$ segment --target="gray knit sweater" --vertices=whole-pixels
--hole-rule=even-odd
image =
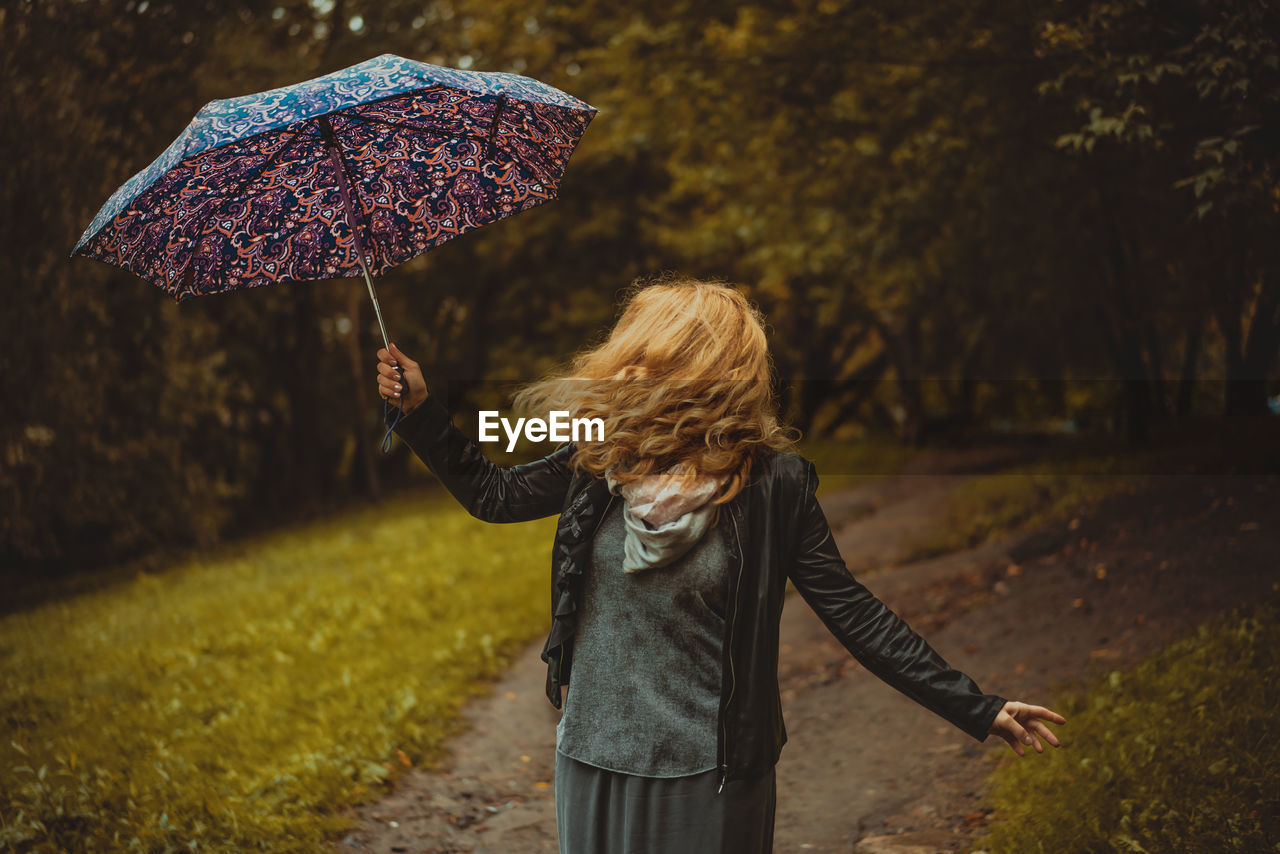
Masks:
[[[574,667],[562,717],[557,728],[557,749],[569,757],[609,770],[650,777],[672,777],[698,773],[716,767],[717,723],[722,672],[721,653],[727,596],[725,543],[719,531],[713,526],[691,550],[668,566],[628,574],[622,570],[625,532],[621,497],[615,498],[594,537],[592,565],[585,576],[574,643]]]

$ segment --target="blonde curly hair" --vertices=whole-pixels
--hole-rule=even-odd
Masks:
[[[578,353],[565,369],[517,391],[514,406],[525,412],[569,411],[574,418],[601,418],[604,423],[604,440],[580,442],[570,464],[597,477],[608,472],[623,484],[681,463],[684,472],[725,478],[715,504],[727,503],[744,488],[759,454],[791,447],[796,432],[779,424],[772,389],[772,366],[761,312],[735,287],[723,282],[666,276],[655,280],[637,280],[630,288],[616,324],[604,342]]]

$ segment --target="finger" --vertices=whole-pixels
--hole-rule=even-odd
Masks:
[[[408,367],[416,367],[417,363],[404,354],[396,345],[393,341],[390,346],[392,356],[402,364]]]
[[[1033,739],[1030,733],[1015,719],[1011,717],[1007,725],[1008,729],[1017,740],[1028,745],[1032,744]]]
[[[1054,733],[1043,723],[1037,720],[1029,722],[1028,727],[1054,747],[1061,747],[1060,742]]]
[[[403,390],[401,385],[385,377],[380,376],[378,379],[379,393],[385,397],[400,397]]]
[[[377,367],[378,373],[395,381],[399,381],[400,373],[398,368],[384,362],[379,362]]]
[[[383,363],[391,364],[395,361],[394,357],[388,349],[384,348],[379,348],[377,352],[377,356],[380,362]]]
[[[1000,735],[1010,746],[1013,751],[1020,757],[1025,755],[1025,751],[1023,747],[1011,733],[1007,732],[1001,732]]]
[[[1020,703],[1019,716],[1029,716],[1035,718],[1041,718],[1059,724],[1065,723],[1065,717],[1052,710],[1042,706]]]
[[[1065,718],[1057,712],[1042,706],[1028,706],[1029,710],[1034,716],[1055,722],[1059,724],[1065,724]]]

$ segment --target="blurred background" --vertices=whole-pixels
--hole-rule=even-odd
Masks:
[[[1262,3],[1188,3],[1156,16],[1150,3],[700,3],[656,4],[319,0],[277,3],[51,0],[7,4],[0,12],[5,79],[3,253],[11,279],[1,323],[0,557],[54,570],[178,543],[207,544],[234,532],[385,494],[411,471],[406,448],[384,458],[372,363],[380,338],[359,280],[279,286],[175,304],[137,278],[68,253],[96,210],[122,181],[153,160],[205,102],[299,81],[387,52],[442,65],[530,74],[599,107],[555,203],[443,246],[388,274],[380,289],[393,339],[450,387],[459,413],[506,401],[501,380],[529,380],[568,355],[613,319],[617,292],[636,276],[672,270],[741,282],[769,315],[785,413],[811,438],[878,430],[915,444],[956,426],[1081,428],[1141,443],[1171,420],[1275,416],[1280,319],[1277,158],[1280,142],[1275,12]]]
[[[152,850],[273,840],[273,850],[310,850],[319,815],[365,797],[391,774],[435,755],[462,688],[494,674],[543,626],[549,524],[493,534],[432,494],[423,466],[401,442],[386,456],[373,366],[381,338],[360,279],[275,285],[177,303],[142,279],[68,253],[110,192],[157,156],[206,102],[302,81],[387,52],[455,68],[517,72],[548,82],[599,108],[552,203],[447,243],[389,272],[377,285],[390,336],[446,394],[461,426],[600,335],[632,279],[672,271],[739,282],[768,315],[781,406],[825,474],[942,473],[949,448],[984,447],[967,471],[1021,460],[1024,479],[987,480],[918,514],[910,543],[865,556],[867,568],[977,548],[992,535],[1055,519],[1062,536],[1044,548],[1080,566],[1055,592],[1072,620],[1120,570],[1091,555],[1079,508],[1094,504],[1093,488],[1062,473],[1274,475],[1280,446],[1280,14],[1263,0],[964,0],[619,3],[600,0],[11,0],[0,5],[1,253],[8,282],[0,322],[0,604],[7,726],[0,778],[14,795],[0,837],[7,850],[80,850],[92,838]],[[1213,610],[1189,593],[1242,567],[1233,604],[1272,591],[1275,493],[1234,481],[1185,492],[1178,529],[1201,550],[1167,603],[1179,616],[1160,641],[1188,633]],[[1206,666],[1242,680],[1269,664],[1240,665],[1239,630],[1216,647]],[[1131,565],[1162,572],[1187,554],[1166,543]],[[833,519],[871,513],[879,499],[832,504]],[[1117,518],[1157,518],[1150,498],[1134,498]],[[1257,819],[1257,792],[1247,790],[1232,814]],[[1240,543],[1260,544],[1252,562],[1224,558]],[[1006,592],[1022,559],[998,566]],[[1165,767],[1143,780],[1195,778]],[[1234,512],[1214,540],[1205,524]]]

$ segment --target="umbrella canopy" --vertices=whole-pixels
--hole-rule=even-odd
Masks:
[[[364,275],[377,307],[370,274],[376,275],[444,241],[554,198],[570,156],[597,110],[557,89],[522,75],[443,68],[388,54],[309,81],[256,94],[209,102],[156,160],[121,186],[98,213],[72,252],[121,267],[159,286],[180,302],[194,296],[283,282]]]

